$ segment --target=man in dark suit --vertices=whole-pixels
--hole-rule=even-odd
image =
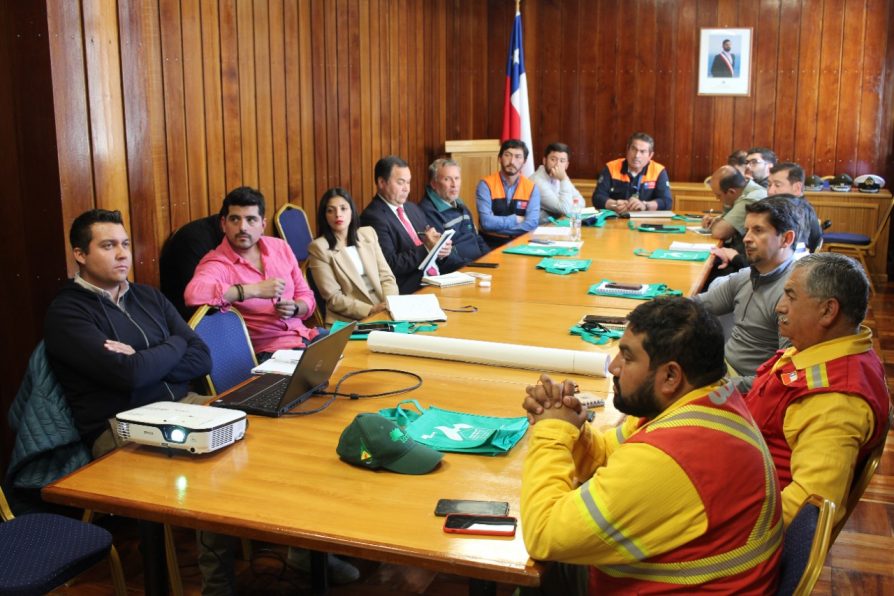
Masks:
[[[397,156],[386,156],[376,163],[374,172],[377,189],[377,194],[359,217],[361,224],[373,227],[377,234],[382,251],[395,277],[401,294],[408,294],[418,290],[423,274],[447,273],[451,269],[450,262],[444,261],[452,252],[452,242],[448,240],[438,253],[438,259],[446,268],[440,272],[436,266],[425,272],[418,270],[419,265],[441,236],[437,230],[427,225],[425,215],[416,204],[407,201],[410,189],[411,174],[407,163]]]
[[[730,39],[724,39],[722,43],[722,51],[714,56],[711,68],[711,73],[712,77],[730,78],[735,76],[735,64],[736,56],[731,51],[732,48]]]

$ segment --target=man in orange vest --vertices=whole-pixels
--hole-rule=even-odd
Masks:
[[[608,162],[598,178],[592,199],[594,206],[600,209],[609,209],[621,214],[637,211],[672,210],[673,201],[670,189],[668,174],[664,166],[651,160],[654,154],[654,139],[646,133],[636,132],[628,139],[626,157]]]
[[[524,406],[533,425],[522,477],[521,514],[525,544],[531,557],[587,567],[556,566],[540,585],[559,589],[555,593],[579,593],[579,585],[589,583],[589,594],[692,593],[701,590],[723,593],[767,594],[776,592],[782,537],[780,498],[772,458],[738,391],[724,379],[723,332],[717,319],[693,299],[667,296],[642,304],[632,311],[610,370],[614,376],[614,407],[629,415],[622,425],[599,434],[589,426],[572,382],[554,383],[544,374],[537,385],[528,387]]]
[[[476,191],[476,199],[479,216],[479,227],[488,244],[494,247],[503,244],[512,238],[533,230],[538,226],[540,211],[540,192],[531,180],[521,174],[522,167],[528,158],[529,151],[525,143],[516,139],[510,139],[502,143],[499,154],[500,170],[485,177],[479,182]]]
[[[795,263],[777,307],[779,333],[791,341],[792,347],[778,353],[758,369],[756,379],[745,399],[755,421],[762,431],[774,460],[782,491],[783,515],[787,524],[808,495],[816,493],[836,503],[836,521],[842,519],[855,468],[883,437],[890,405],[883,364],[872,348],[871,330],[861,324],[866,312],[870,290],[868,281],[860,264],[847,256],[833,253],[816,253],[804,257]]]

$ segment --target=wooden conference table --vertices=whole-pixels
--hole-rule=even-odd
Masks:
[[[334,451],[340,434],[357,413],[377,411],[409,398],[444,408],[498,416],[520,416],[525,385],[535,382],[539,374],[533,371],[370,353],[365,342],[351,342],[331,382],[348,372],[372,367],[410,370],[424,377],[423,387],[409,394],[369,400],[337,400],[321,413],[275,419],[252,416],[245,439],[216,453],[196,456],[129,444],[43,489],[48,501],[147,520],[381,561],[406,564],[470,577],[473,589],[490,590],[495,582],[537,586],[542,567],[527,557],[520,530],[514,538],[456,536],[442,533],[443,520],[432,515],[438,498],[455,498],[509,501],[511,515],[517,516],[526,438],[504,457],[445,454],[441,466],[427,475],[413,476],[360,469],[341,462]],[[586,313],[624,315],[640,301],[586,295],[587,287],[605,277],[614,281],[664,283],[689,295],[699,288],[708,270],[708,263],[664,262],[633,256],[632,249],[668,247],[673,240],[705,241],[696,235],[642,233],[628,230],[626,222],[609,221],[604,229],[583,228],[584,244],[578,257],[594,259],[588,272],[561,276],[534,269],[540,258],[503,254],[499,249],[481,260],[500,263],[499,269],[475,269],[493,275],[492,287],[465,286],[422,290],[438,294],[443,307],[476,306],[477,313],[450,313],[436,335],[581,350],[610,352],[614,345],[595,346],[568,334],[568,329]],[[410,378],[390,373],[366,373],[344,382],[342,392],[373,393],[411,385]],[[593,424],[604,427],[616,424],[621,417],[611,406],[609,379],[579,376],[581,387],[610,399]],[[322,403],[323,397],[312,398],[298,409],[309,409]]]

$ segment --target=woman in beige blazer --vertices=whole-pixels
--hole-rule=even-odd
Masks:
[[[309,246],[308,266],[315,284],[326,303],[326,322],[358,320],[387,309],[385,296],[399,294],[395,278],[382,253],[375,230],[370,227],[359,227],[359,217],[353,199],[346,190],[336,187],[328,190],[322,195],[317,214],[317,228],[319,235]]]

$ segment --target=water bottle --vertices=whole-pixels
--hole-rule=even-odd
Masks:
[[[571,241],[576,242],[581,241],[581,228],[582,200],[580,196],[575,196],[572,200],[571,208],[569,213]]]

